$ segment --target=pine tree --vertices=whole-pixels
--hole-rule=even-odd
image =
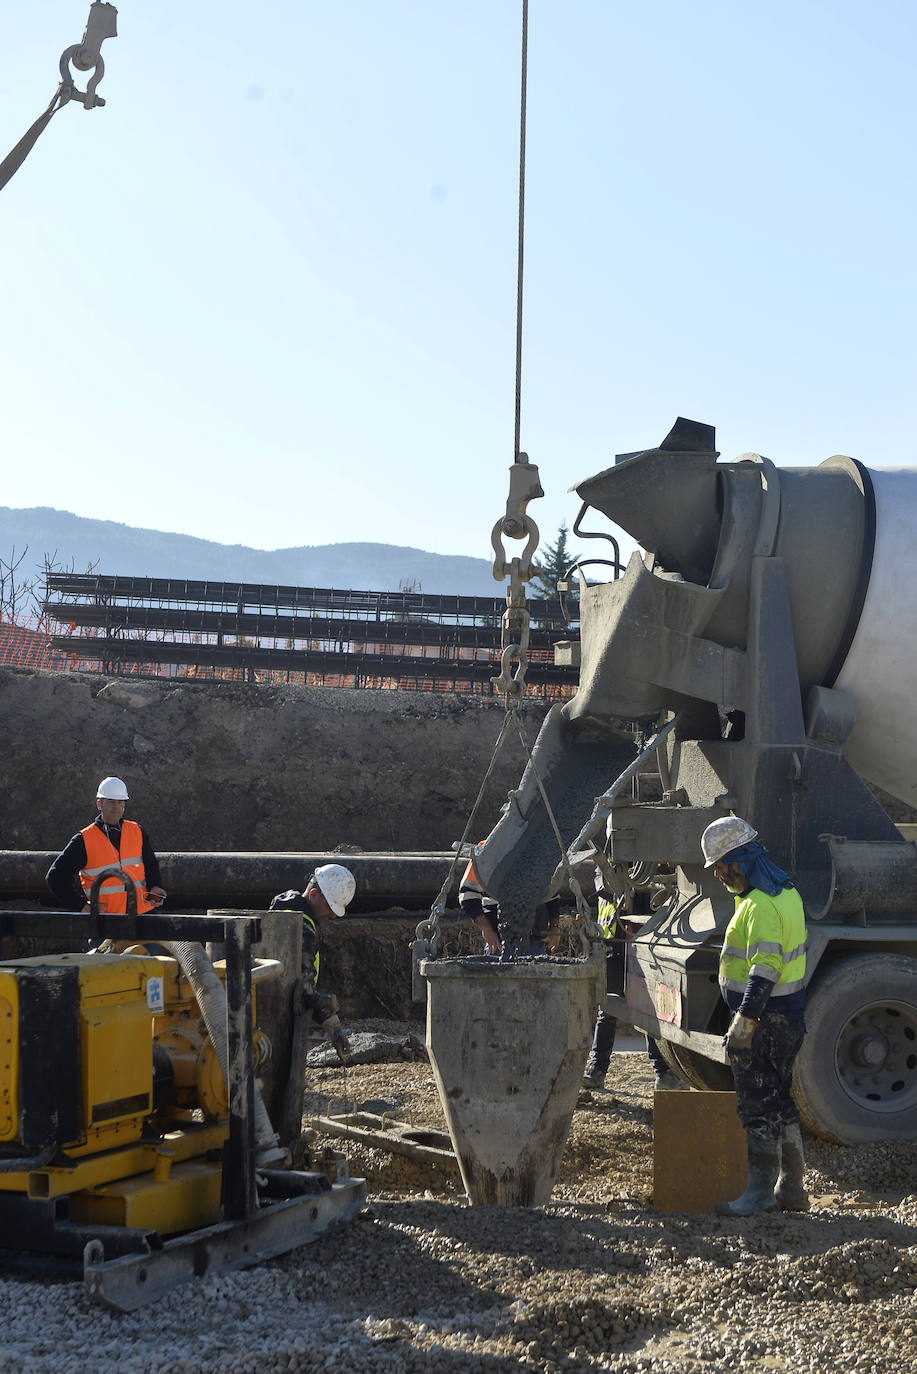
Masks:
[[[569,566],[575,560],[567,546],[568,532],[566,522],[562,521],[560,525],[555,543],[546,547],[543,557],[535,562],[535,574],[530,581],[530,585],[535,595],[553,599],[557,597],[556,583],[564,574]]]

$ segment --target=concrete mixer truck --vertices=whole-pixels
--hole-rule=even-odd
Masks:
[[[881,805],[868,782],[909,804],[917,800],[917,600],[909,577],[917,559],[917,470],[872,470],[845,456],[808,468],[782,468],[754,453],[720,464],[711,426],[680,419],[658,448],[620,455],[611,468],[575,485],[583,501],[643,546],[611,582],[580,586],[581,667],[577,695],[549,712],[523,777],[475,858],[479,878],[500,903],[508,929],[522,932],[536,906],[563,881],[556,836],[542,796],[546,795],[571,861],[602,866],[625,902],[633,885],[654,882],[663,899],[628,947],[625,991],[607,999],[608,1010],[658,1037],[670,1062],[696,1087],[732,1087],[722,1043],[727,1016],[717,989],[718,955],[733,900],[701,865],[700,835],[711,819],[734,812],[749,819],[801,890],[808,917],[808,1033],[796,1067],[794,1091],[807,1127],[842,1142],[917,1137],[917,848]],[[640,779],[655,772],[654,797],[641,794]],[[658,874],[668,872],[669,889],[659,889]]]

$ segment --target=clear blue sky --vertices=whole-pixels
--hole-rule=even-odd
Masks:
[[[122,0],[117,38],[105,43],[104,109],[63,108],[0,197],[3,280],[0,397],[5,454],[2,505],[39,506],[262,548],[368,540],[488,557],[490,528],[504,508],[513,441],[520,0],[225,0],[184,5]],[[754,449],[785,465],[806,465],[845,451],[872,465],[913,463],[917,298],[914,270],[917,10],[904,0],[622,4],[606,0],[531,0],[522,444],[539,466],[546,497],[529,508],[548,543],[579,508],[569,484],[609,465],[613,454],[658,443],[678,414],[715,424],[724,458]],[[54,94],[60,52],[82,36],[89,0],[43,0],[5,12],[0,157],[18,140]]]

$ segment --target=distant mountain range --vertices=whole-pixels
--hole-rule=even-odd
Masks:
[[[98,573],[322,587],[340,589],[395,591],[403,588],[431,593],[501,597],[506,589],[492,577],[488,559],[465,556],[442,555],[413,548],[373,543],[344,543],[267,551],[81,517],[46,507],[19,509],[0,507],[0,559],[7,561],[28,546],[28,553],[19,570],[19,579],[42,572],[46,555],[53,560],[55,570],[85,572],[91,564]]]

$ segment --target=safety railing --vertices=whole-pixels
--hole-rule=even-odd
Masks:
[[[65,573],[48,575],[42,617],[21,617],[0,631],[0,664],[128,676],[459,692],[493,696],[492,679],[500,664],[502,598],[435,595],[411,591],[383,592]],[[577,669],[554,662],[553,640],[572,637],[556,600],[531,599],[530,675],[525,694],[550,699],[572,695],[576,685]]]

